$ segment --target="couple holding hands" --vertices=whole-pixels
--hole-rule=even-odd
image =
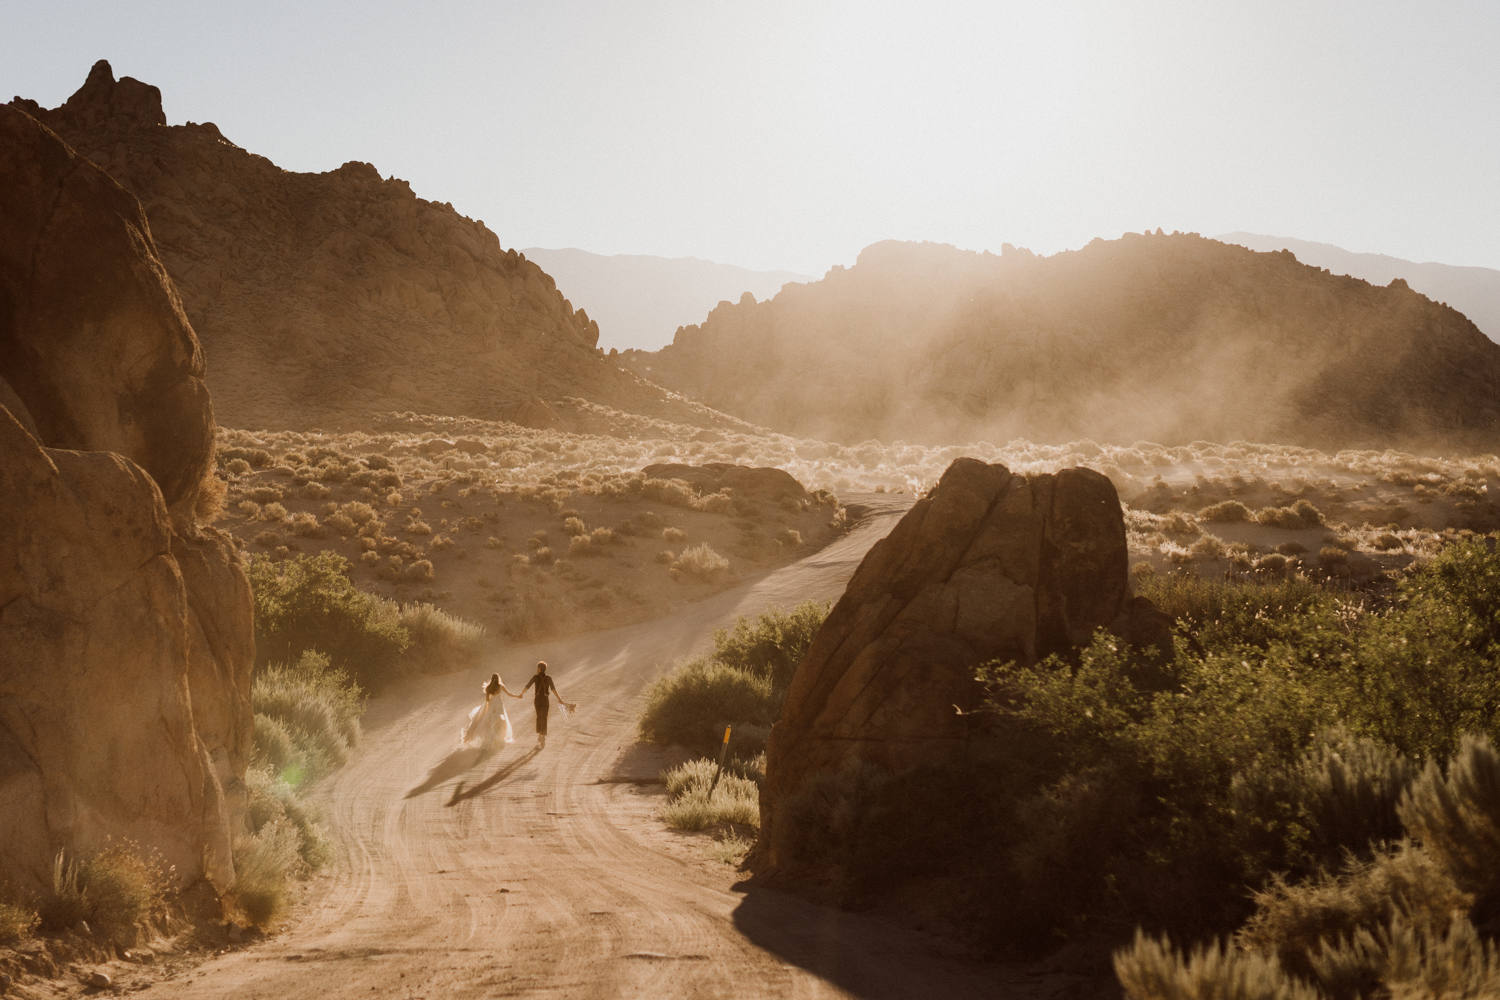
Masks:
[[[488,736],[503,734],[503,740],[508,743],[514,741],[511,725],[503,703],[495,700],[497,695],[502,693],[520,699],[528,689],[535,688],[534,699],[536,717],[537,749],[545,748],[550,702],[549,696],[555,695],[565,715],[576,709],[576,703],[564,703],[548,671],[545,661],[537,663],[536,672],[520,693],[513,693],[502,683],[497,672],[482,688],[486,700],[470,712],[467,723],[461,733],[461,747],[481,745]]]

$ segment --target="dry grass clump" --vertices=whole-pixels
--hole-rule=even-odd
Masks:
[[[686,533],[680,529],[673,527],[667,527],[662,530],[661,537],[664,541],[674,544],[679,544],[685,541],[687,537]]]
[[[68,861],[60,851],[54,861],[52,891],[42,904],[40,915],[42,924],[53,929],[70,928],[82,919],[115,935],[160,911],[173,887],[175,872],[164,864],[159,854],[132,841],[112,845],[82,861]]]
[[[729,560],[713,551],[707,542],[698,545],[684,549],[674,562],[671,568],[702,579],[709,579],[729,569]]]
[[[400,622],[411,635],[411,644],[404,654],[406,661],[424,673],[444,673],[476,666],[482,654],[486,630],[483,626],[466,620],[426,603],[407,606],[401,611]]]
[[[759,828],[759,786],[754,780],[726,770],[709,795],[716,763],[705,758],[690,762],[662,773],[662,778],[667,787],[669,801],[662,811],[662,819],[672,828],[696,831],[718,824],[735,824]]]
[[[265,928],[274,925],[284,913],[289,901],[291,880],[305,868],[301,853],[301,837],[292,822],[277,819],[262,826],[258,832],[241,840],[234,850],[236,881],[225,895],[225,904],[254,926]]]
[[[1208,506],[1199,511],[1197,515],[1199,520],[1217,523],[1225,523],[1246,522],[1252,520],[1252,514],[1244,504],[1235,500],[1229,500]]]
[[[1223,942],[1199,946],[1184,954],[1171,947],[1169,942],[1137,931],[1134,945],[1115,954],[1114,969],[1129,1000],[1324,1000],[1308,984],[1288,976],[1276,961],[1254,952],[1241,951]]]
[[[569,536],[576,537],[584,536],[588,534],[588,530],[582,520],[575,516],[566,517],[563,524],[564,533]]]
[[[1402,799],[1399,809],[1401,821],[1450,874],[1459,887],[1475,896],[1486,908],[1500,907],[1500,755],[1487,737],[1466,733],[1446,774],[1432,761]]]
[[[8,902],[0,901],[0,943],[27,936],[37,927],[41,920],[40,915],[35,908],[18,902]]]

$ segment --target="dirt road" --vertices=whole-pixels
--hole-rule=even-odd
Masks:
[[[348,764],[317,791],[340,852],[288,929],[265,944],[212,959],[187,978],[161,983],[152,995],[272,1000],[291,998],[556,996],[574,998],[669,997],[968,997],[1031,994],[1044,984],[1008,968],[943,957],[941,944],[927,937],[770,891],[735,889],[727,869],[678,846],[652,816],[663,796],[617,779],[632,766],[633,723],[641,690],[676,660],[709,648],[712,627],[775,604],[837,597],[867,548],[891,529],[906,504],[892,497],[841,541],[768,577],[647,624],[511,651],[491,666],[516,690],[539,657],[553,663],[560,693],[582,709],[572,721],[554,720],[548,749],[534,753],[530,703],[510,701],[517,742],[495,753],[455,749],[462,715],[477,701],[480,674],[418,679],[370,703],[364,740]]]

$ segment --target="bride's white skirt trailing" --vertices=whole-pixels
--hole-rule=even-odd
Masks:
[[[461,731],[460,747],[471,747],[482,746],[493,741],[497,736],[503,738],[503,742],[510,743],[514,742],[512,727],[503,703],[498,695],[473,708],[468,715],[467,722]]]

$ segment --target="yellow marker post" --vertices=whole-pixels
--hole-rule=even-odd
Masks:
[[[731,726],[726,725],[718,764],[710,789],[708,797],[711,798],[720,778],[727,755],[727,751],[731,734]]]

